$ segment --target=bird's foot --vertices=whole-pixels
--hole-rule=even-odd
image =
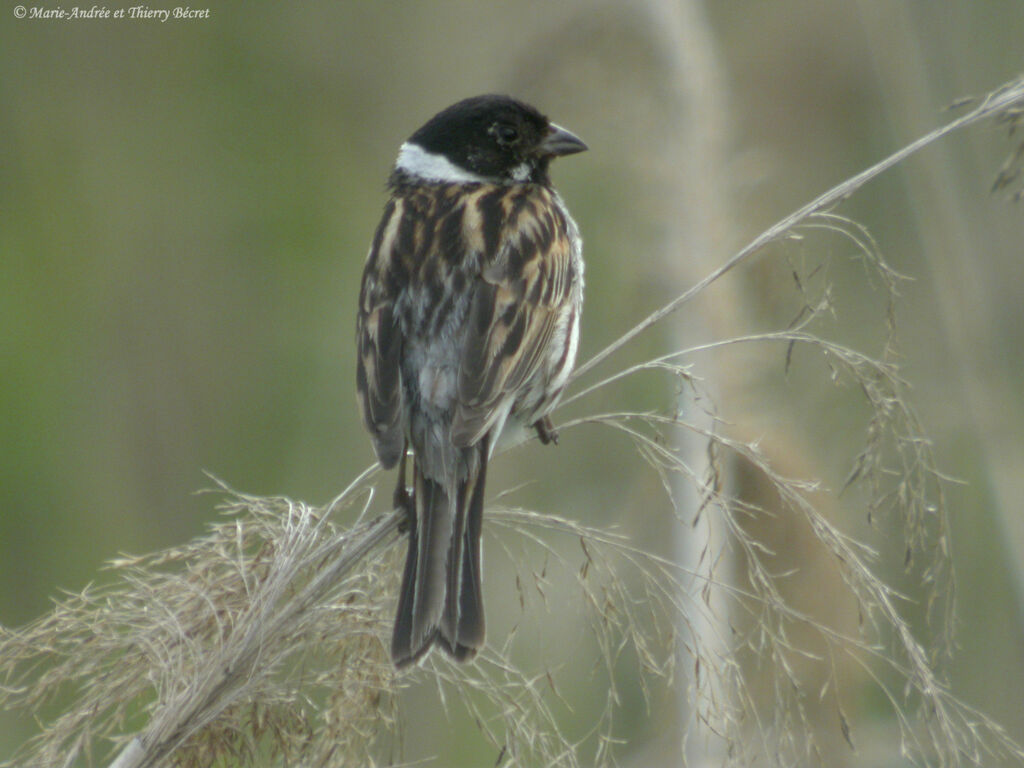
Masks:
[[[548,415],[537,421],[532,425],[536,432],[539,440],[543,445],[553,444],[557,445],[559,435]]]
[[[412,489],[404,485],[403,479],[400,479],[398,484],[395,489],[393,499],[394,509],[403,510],[405,514],[403,519],[399,524],[398,529],[400,533],[406,533],[415,522],[415,512]]]

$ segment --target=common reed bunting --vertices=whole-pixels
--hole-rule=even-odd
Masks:
[[[389,181],[390,196],[370,248],[362,280],[357,321],[357,389],[363,417],[382,467],[400,466],[394,502],[408,512],[409,543],[392,639],[392,659],[399,668],[420,660],[435,643],[459,661],[472,659],[484,643],[485,629],[481,582],[481,530],[487,461],[507,420],[533,427],[544,444],[556,439],[548,416],[566,384],[576,356],[583,291],[582,242],[576,225],[548,177],[551,158],[586,150],[580,138],[553,123],[533,107],[507,96],[485,95],[464,100],[438,113],[403,143]],[[406,486],[406,456],[411,447],[413,466],[412,494]]]

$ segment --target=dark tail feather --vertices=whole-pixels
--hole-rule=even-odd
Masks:
[[[399,668],[415,661],[423,651],[413,653],[412,640],[413,607],[415,596],[415,580],[418,556],[418,540],[416,515],[415,510],[409,509],[410,517],[408,521],[409,539],[393,633],[391,653],[394,663]],[[399,482],[405,482],[403,477]]]
[[[436,641],[459,662],[471,659],[483,645],[485,633],[481,575],[481,535],[487,448],[485,440],[472,448],[467,479],[457,487],[453,505],[443,485],[423,476],[418,466],[414,467],[414,493],[415,519],[410,526],[410,538],[392,641],[392,658],[398,668],[418,661]]]
[[[409,545],[392,639],[392,658],[398,668],[418,661],[429,649],[437,637],[445,600],[448,555],[452,539],[454,518],[448,496],[443,485],[423,476],[418,465],[414,465],[414,494],[415,520],[411,521]]]
[[[475,449],[479,452],[470,465],[478,471],[470,473],[469,480],[459,488],[458,509],[452,558],[449,562],[448,585],[441,639],[446,649],[456,660],[467,661],[473,658],[484,643],[485,631],[481,568],[481,539],[484,493],[488,452],[486,437]]]

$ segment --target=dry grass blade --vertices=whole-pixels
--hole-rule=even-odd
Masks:
[[[849,197],[871,180],[942,138],[980,121],[995,117],[1013,121],[1010,125],[1016,125],[1024,97],[1024,77],[1005,84],[987,95],[976,107],[960,117],[928,133],[860,173],[842,182],[767,229],[723,264],[682,294],[647,317],[576,369],[572,379],[579,378],[646,330],[677,310],[738,265],[749,260],[769,244],[790,237],[795,229],[816,214],[826,212]]]

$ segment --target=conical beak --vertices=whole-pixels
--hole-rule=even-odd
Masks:
[[[588,149],[587,145],[573,133],[557,125],[552,123],[546,136],[539,146],[541,154],[548,156],[563,156],[578,153]]]

